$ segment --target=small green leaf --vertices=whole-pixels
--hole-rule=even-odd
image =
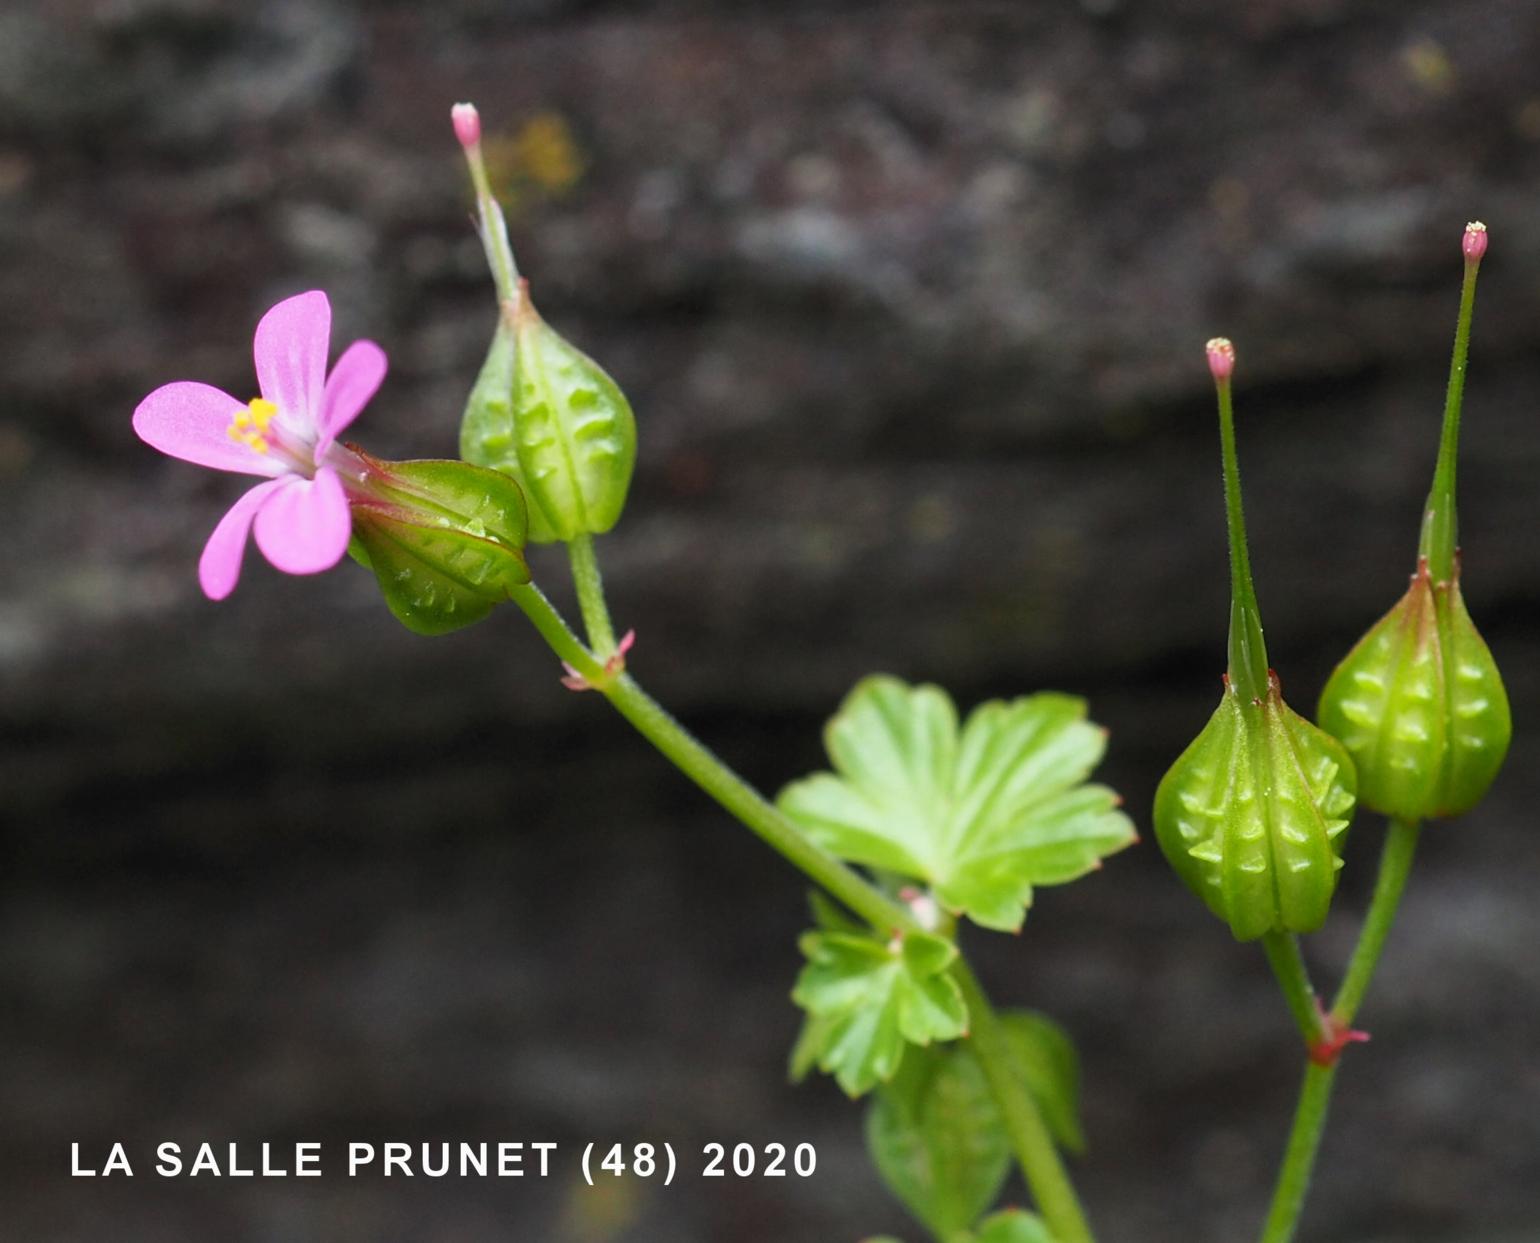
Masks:
[[[893,677],[877,676],[857,684],[827,728],[826,744],[835,772],[816,774],[785,788],[779,806],[822,845],[844,859],[929,882],[942,906],[993,929],[1019,929],[1035,885],[1064,883],[1098,866],[1099,859],[1137,840],[1131,822],[1117,809],[1120,799],[1106,787],[1082,784],[1105,750],[1105,732],[1085,721],[1085,703],[1076,697],[1047,693],[984,704],[959,728],[956,709],[945,692],[933,686],[911,687]]]
[[[1001,1016],[1016,1066],[1055,1140],[1062,1148],[1077,1154],[1085,1151],[1085,1138],[1079,1115],[1080,1076],[1078,1055],[1070,1038],[1061,1026],[1045,1015],[1034,1011],[1013,1011]]]
[[[1018,1209],[1008,1209],[991,1216],[979,1224],[974,1243],[1054,1243],[1054,1239],[1042,1221],[1034,1214]]]
[[[970,1228],[998,1196],[1010,1168],[1010,1148],[983,1070],[965,1044],[907,1050],[899,1073],[890,1084],[878,1088],[866,1117],[866,1140],[874,1163],[890,1191],[938,1238],[949,1241]]]
[[[835,1021],[832,1017],[806,1014],[789,1058],[788,1077],[793,1084],[800,1083],[819,1065],[819,1061],[825,1047],[830,1041]]]
[[[957,1038],[966,1030],[967,1012],[959,988],[948,972],[957,950],[942,938],[916,932],[886,944],[869,936],[838,932],[809,932],[799,942],[807,961],[791,997],[810,1015],[793,1056],[793,1076],[813,1063],[835,1077],[845,1091],[855,1097],[892,1078],[898,1069],[906,1043],[920,1045]]]

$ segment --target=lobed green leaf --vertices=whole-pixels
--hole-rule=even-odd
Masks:
[[[797,1079],[814,1065],[833,1075],[847,1093],[857,1097],[897,1073],[905,1047],[955,1039],[966,1030],[967,1011],[958,986],[948,971],[958,952],[948,940],[923,933],[911,933],[888,944],[864,934],[819,931],[806,933],[799,944],[808,962],[799,976],[791,998],[809,1014],[792,1057],[792,1075]]]
[[[892,677],[874,676],[859,683],[826,728],[826,746],[834,769],[788,785],[778,805],[823,846],[846,860],[928,882],[942,906],[993,929],[1019,929],[1035,885],[1065,883],[1097,867],[1101,858],[1137,840],[1114,792],[1102,786],[1082,784],[1104,753],[1105,732],[1085,721],[1085,703],[1076,697],[1047,693],[981,705],[960,729],[952,699],[935,686],[912,687]]]

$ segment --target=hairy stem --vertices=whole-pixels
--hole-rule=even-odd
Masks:
[[[1000,1109],[1012,1147],[1040,1211],[1056,1243],[1094,1243],[1094,1237],[1067,1172],[1043,1118],[1012,1062],[1003,1027],[971,967],[960,956],[951,971],[960,986],[969,1014],[971,1044]]]
[[[922,930],[912,913],[816,843],[702,744],[626,673],[607,680],[602,661],[587,649],[538,588],[528,585],[515,589],[513,597],[557,656],[594,684],[624,718],[685,775],[784,858],[873,927],[882,932]],[[1000,1022],[970,967],[960,957],[953,970],[967,1003],[974,1050],[995,1095],[1024,1176],[1057,1243],[1095,1243],[1085,1216],[1038,1108],[1014,1069]]]
[[[1435,582],[1446,582],[1453,576],[1454,558],[1458,543],[1456,511],[1456,465],[1461,412],[1479,260],[1467,259],[1465,266],[1439,449],[1434,479],[1426,502],[1418,556],[1426,559]]]
[[[1307,1045],[1315,1044],[1325,1036],[1315,991],[1310,982],[1297,939],[1293,934],[1285,932],[1270,932],[1263,937],[1263,947],[1290,1011]]]
[[[1226,377],[1216,381],[1221,437],[1221,456],[1226,508],[1232,595],[1227,674],[1231,684],[1245,702],[1266,696],[1268,687],[1268,661],[1250,563],[1238,465],[1230,379]]]
[[[464,151],[477,198],[478,230],[493,278],[500,304],[514,298],[519,274],[507,231],[505,217],[491,188],[479,139]]]
[[[1324,1066],[1312,1062],[1307,1064],[1283,1163],[1280,1169],[1269,1214],[1261,1238],[1263,1243],[1287,1243],[1292,1238],[1304,1204],[1316,1156],[1324,1130],[1331,1095],[1336,1075],[1336,1065]]]
[[[1347,972],[1331,1008],[1331,1018],[1344,1027],[1351,1023],[1362,1001],[1396,917],[1415,854],[1421,826],[1415,821],[1392,818],[1382,852],[1374,894]],[[1335,1060],[1329,1065],[1309,1064],[1306,1069],[1298,1103],[1261,1243],[1288,1243],[1293,1238],[1303,1206],[1326,1121],[1338,1064]]]
[[[1383,849],[1374,895],[1346,974],[1331,1007],[1332,1016],[1344,1024],[1350,1023],[1356,1015],[1377,965],[1398,910],[1414,859],[1420,835],[1420,824],[1414,820],[1391,818]]]
[[[574,536],[568,543],[570,564],[579,604],[589,642],[597,658],[602,662],[607,661],[616,651],[616,641],[603,589],[602,580],[591,535],[583,533]]]

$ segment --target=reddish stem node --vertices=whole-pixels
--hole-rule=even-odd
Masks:
[[[1335,1065],[1344,1049],[1350,1044],[1368,1042],[1371,1038],[1368,1032],[1352,1028],[1332,1013],[1325,1010],[1317,998],[1316,1005],[1324,1035],[1318,1040],[1308,1045],[1308,1056],[1312,1063],[1325,1069]]]
[[[561,661],[565,674],[560,680],[562,685],[570,690],[578,692],[599,689],[609,684],[625,667],[625,656],[635,644],[635,631],[631,628],[620,640],[615,651],[604,664],[600,682],[597,686],[566,660]]]

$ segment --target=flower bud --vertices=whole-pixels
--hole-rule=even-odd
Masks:
[[[560,336],[541,318],[530,300],[527,281],[520,279],[471,396],[462,425],[461,452],[466,461],[490,467],[515,478],[528,496],[531,540],[549,542],[608,531],[621,516],[637,452],[632,408],[616,384],[598,365]]]
[[[355,557],[374,571],[391,612],[411,630],[428,635],[450,632],[481,619],[530,578],[523,554],[526,532],[525,501],[516,485],[498,472],[456,461],[382,461],[350,446],[362,466],[349,488]]]
[[[1456,533],[1455,482],[1459,427],[1477,268],[1488,244],[1485,225],[1468,224],[1462,240],[1465,272],[1439,456],[1424,513],[1417,570],[1405,595],[1358,643],[1333,673],[1323,692],[1318,715],[1322,725],[1342,741],[1357,762],[1363,805],[1383,814],[1413,820],[1456,815],[1480,802],[1501,768],[1511,737],[1511,716],[1506,692],[1493,658],[1471,620],[1462,597]]]
[[[1232,594],[1229,661],[1221,703],[1201,733],[1176,761],[1157,788],[1153,817],[1157,841],[1177,874],[1243,942],[1272,932],[1310,932],[1324,922],[1336,884],[1343,839],[1354,809],[1356,781],[1352,761],[1341,744],[1287,707],[1282,698],[1279,680],[1268,664],[1247,551],[1230,395],[1235,353],[1227,340],[1210,341],[1207,355],[1218,393],[1230,550]]]

